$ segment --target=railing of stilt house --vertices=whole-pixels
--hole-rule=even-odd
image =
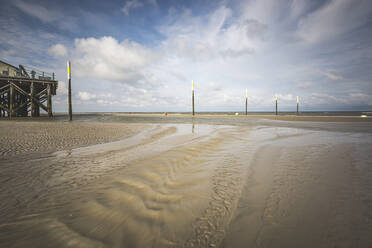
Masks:
[[[55,74],[54,72],[50,73],[51,72],[45,72],[38,69],[26,66],[20,65],[19,66],[19,70],[17,74],[17,76],[35,79],[44,80],[55,80]]]

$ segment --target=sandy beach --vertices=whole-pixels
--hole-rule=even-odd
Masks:
[[[320,126],[317,119],[303,119],[295,125],[273,120],[255,121],[254,117],[237,125],[231,125],[209,117],[200,117],[210,119],[202,122],[138,122],[128,119],[109,121],[44,122],[0,121],[0,186],[0,247],[372,247],[372,239],[372,139],[370,121],[348,122],[337,118],[338,126],[324,120]],[[42,142],[34,138],[43,137]]]

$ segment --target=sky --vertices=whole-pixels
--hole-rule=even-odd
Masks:
[[[296,96],[300,96],[300,110],[307,111],[357,110],[367,111],[372,109],[372,0],[266,0],[226,1],[124,0],[119,1],[57,0],[0,0],[0,59],[16,66],[20,64],[55,73],[59,83],[57,95],[53,97],[54,112],[65,112],[67,108],[67,88],[66,61],[70,60],[72,65],[72,80],[73,110],[77,112],[130,112],[153,111],[158,112],[191,111],[191,81],[195,80],[195,99],[196,111],[244,111],[245,91],[248,91],[248,111],[274,111],[276,94],[280,111],[296,111]]]

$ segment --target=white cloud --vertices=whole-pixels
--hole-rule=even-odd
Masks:
[[[51,22],[57,20],[60,16],[59,14],[43,6],[33,3],[28,3],[24,1],[20,0],[18,0],[14,2],[15,6],[25,13],[38,19],[44,22]]]
[[[298,26],[298,36],[307,42],[314,43],[332,38],[353,30],[359,27],[368,21],[368,16],[371,14],[372,2],[367,0],[332,0],[324,4],[324,6],[313,12],[301,19]]]
[[[292,101],[296,100],[296,97],[294,95],[290,94],[274,94],[278,96],[278,100],[281,101],[279,100],[288,101]]]
[[[67,55],[67,50],[65,46],[61,44],[56,44],[52,46],[48,49],[48,53],[53,56],[58,57],[62,57]]]
[[[305,102],[306,104],[310,104],[314,106],[323,106],[334,105],[336,106],[340,104],[346,104],[349,102],[343,97],[338,97],[330,94],[324,93],[318,93],[314,92],[316,93],[311,93],[306,99],[305,97]]]
[[[44,23],[55,26],[53,28],[58,28],[64,30],[75,32],[79,30],[79,26],[83,21],[86,25],[88,22],[92,24],[92,20],[86,20],[86,12],[80,10],[79,17],[70,15],[70,12],[67,11],[63,12],[59,9],[54,8],[49,5],[42,5],[34,2],[30,3],[22,0],[16,0],[13,4],[20,10],[24,13],[30,16],[38,19]],[[96,19],[100,19],[98,15],[96,15]],[[80,17],[83,20],[78,21]]]
[[[122,9],[121,9],[123,13],[127,16],[129,15],[129,13],[131,10],[143,7],[144,4],[141,2],[137,0],[130,0],[128,1],[127,1]]]
[[[87,92],[83,91],[79,91],[77,94],[77,96],[80,100],[84,101],[88,101],[96,98],[96,94],[94,94]]]
[[[58,81],[57,95],[60,96],[62,96],[67,95],[68,91],[67,87],[65,82],[61,81]]]
[[[349,93],[347,97],[349,102],[350,103],[359,106],[365,105],[372,106],[372,95],[367,94],[359,92],[355,93]]]
[[[111,37],[103,37],[98,39],[94,38],[80,39],[76,39],[74,48],[73,59],[72,59],[76,69],[76,75],[82,77],[94,77],[108,80],[119,81],[125,83],[132,83],[143,78],[142,69],[150,64],[156,57],[154,52],[137,43],[126,40],[119,42],[115,39]]]
[[[324,75],[328,78],[335,81],[341,80],[344,78],[341,76],[337,75],[334,73],[327,71],[328,72],[323,72]]]
[[[120,102],[119,101],[111,100],[101,99],[97,99],[97,104],[105,106],[112,105],[120,105]]]
[[[308,0],[292,0],[290,4],[290,17],[293,19],[295,19],[302,15],[308,10],[311,5]]]
[[[211,91],[220,91],[222,89],[221,85],[215,82],[209,82],[208,85],[208,90]]]
[[[311,104],[313,106],[328,106],[330,105],[343,107],[346,106],[372,106],[372,95],[361,92],[351,92],[353,93],[348,93],[340,95],[335,95],[324,93],[312,93],[307,99],[307,104]]]
[[[193,17],[191,11],[187,9],[182,14],[171,14],[167,23],[159,28],[160,32],[166,35],[167,39],[163,41],[162,46],[165,51],[169,54],[175,55],[184,58],[191,58],[192,60],[201,61],[218,58],[233,58],[254,53],[258,48],[266,28],[265,25],[253,19],[233,19],[232,14],[232,10],[224,6],[222,6],[211,13],[202,17]]]
[[[296,88],[302,89],[306,89],[312,87],[313,84],[310,82],[305,82],[297,84],[296,83]]]

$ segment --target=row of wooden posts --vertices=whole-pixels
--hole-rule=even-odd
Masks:
[[[71,63],[69,60],[67,63],[67,67],[68,87],[68,111],[69,119],[71,122],[72,118],[72,111],[71,92]],[[195,89],[194,80],[192,80],[192,81],[192,115],[195,116],[195,94],[194,87]],[[245,95],[246,95],[245,102],[245,115],[248,115],[248,90],[246,90]],[[278,115],[278,97],[279,96],[275,95],[275,114]],[[297,116],[299,113],[299,96],[297,96],[297,112],[296,110]]]
[[[195,110],[194,105],[195,107],[194,101],[195,97],[194,88],[194,80],[192,80],[192,113],[193,117],[195,114]],[[248,115],[248,91],[246,88],[245,96],[246,94],[245,103],[245,115]],[[275,115],[278,115],[278,97],[279,96],[275,95]],[[297,96],[297,108],[296,113],[298,116],[299,112],[299,96]]]

